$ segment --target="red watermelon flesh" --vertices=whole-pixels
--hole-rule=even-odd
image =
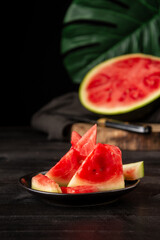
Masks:
[[[98,143],[90,155],[88,155],[71,180],[68,185],[68,187],[82,186],[85,185],[94,186],[98,188],[100,192],[101,191],[116,189],[124,188],[124,180],[122,162],[121,152],[119,148],[115,146],[104,144]]]
[[[42,174],[39,174],[37,175],[33,177],[32,176],[31,184],[31,188],[36,190],[50,192],[62,193],[61,189],[57,183],[53,180],[50,179],[46,176]]]
[[[88,156],[88,155],[94,148],[96,144],[97,132],[97,126],[96,124],[92,126],[80,139],[74,147],[74,149],[75,149],[80,152],[81,155],[85,157]]]
[[[128,112],[144,106],[148,104],[156,99],[160,96],[160,58],[142,54],[129,54],[111,59],[104,62],[98,65],[89,72],[84,79],[80,87],[80,99],[83,105],[90,110],[102,114],[118,114]]]
[[[143,59],[136,57],[137,58],[132,58],[118,62],[116,62],[111,66],[107,66],[102,69],[101,72],[96,75],[88,85],[86,89],[90,90],[89,99],[96,104],[103,103],[103,104],[107,103],[107,108],[111,108],[115,106],[122,106],[130,104],[137,102],[143,98],[150,93],[154,92],[155,89],[160,88],[160,61],[152,61],[149,59]],[[105,101],[104,98],[104,93],[105,95]],[[101,94],[99,97],[99,93]],[[100,97],[102,97],[101,101]]]
[[[81,137],[81,135],[75,131],[72,131],[71,138],[71,145],[74,147],[80,139]]]
[[[69,182],[73,176],[80,166],[83,161],[93,149],[96,143],[97,127],[95,124],[94,126],[89,129],[80,139],[74,146],[72,146],[70,150],[62,157],[58,163],[49,170],[46,174],[50,179],[54,179],[60,186],[67,186]]]
[[[60,160],[57,164],[50,169],[46,174],[49,178],[54,180],[56,182],[61,186],[67,186],[68,183],[75,173],[80,166],[82,162],[84,159],[85,158],[81,156],[79,152],[74,149],[71,148]]]
[[[78,186],[74,187],[61,187],[62,193],[69,194],[75,194],[86,193],[97,192],[98,190],[99,189],[95,186]]]

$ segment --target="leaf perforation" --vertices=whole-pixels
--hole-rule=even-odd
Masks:
[[[140,2],[145,6],[150,9],[151,9],[156,12],[157,12],[157,11],[160,7],[160,3],[158,3],[158,0],[156,1],[157,3],[155,7],[152,7],[154,6],[150,4],[145,0],[139,0],[139,2]]]
[[[115,3],[115,4],[120,6],[121,7],[125,9],[129,9],[129,6],[125,3],[121,1],[117,0],[108,0],[111,2]]]
[[[71,22],[67,22],[64,24],[64,28],[70,26],[68,25],[81,24],[90,24],[98,26],[104,26],[112,28],[117,28],[117,25],[114,23],[108,22],[104,22],[100,20],[99,21],[97,20],[90,20],[88,19],[82,20],[78,19],[80,20],[75,20]]]
[[[97,46],[100,44],[98,43],[92,43],[84,46],[80,46],[73,49],[67,51],[63,53],[62,54],[63,58],[67,57],[68,55],[76,51],[78,51],[82,49],[86,49]]]

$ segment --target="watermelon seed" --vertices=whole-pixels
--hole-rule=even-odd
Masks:
[[[124,101],[126,98],[127,94],[127,90],[123,92],[121,96],[118,100],[120,101]]]
[[[91,170],[94,172],[92,173],[96,173],[96,169]]]

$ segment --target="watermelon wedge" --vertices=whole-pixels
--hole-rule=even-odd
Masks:
[[[124,188],[124,180],[122,162],[121,152],[119,148],[118,147],[105,144],[98,143],[95,147],[93,151],[88,155],[71,180],[68,185],[68,187],[85,186],[92,186],[97,187],[99,191],[103,191],[117,189]]]
[[[157,104],[157,100],[160,96],[160,58],[148,55],[138,53],[136,54],[132,54],[124,55],[107,60],[96,66],[91,70],[87,74],[80,85],[79,92],[79,97],[82,104],[89,110],[96,113],[106,115],[112,115],[113,117],[116,115],[127,116],[135,119],[139,117],[138,115],[131,113],[143,107],[143,111],[136,111],[142,118],[142,114],[150,112],[152,107],[156,105],[153,102]],[[126,115],[126,113],[130,113],[130,114]]]
[[[57,164],[50,169],[46,174],[46,176],[58,183],[61,186],[67,186],[68,183],[74,174],[80,166],[82,162],[84,159],[80,154],[79,152],[74,149],[71,148],[60,160]]]
[[[96,124],[94,125],[84,134],[73,148],[80,152],[80,155],[85,157],[88,156],[88,155],[94,148],[96,144],[97,132],[97,126]]]
[[[49,178],[54,180],[56,182],[61,186],[67,186],[69,182],[73,176],[80,166],[83,161],[86,157],[92,151],[96,144],[97,129],[97,125],[95,125],[89,129],[80,139],[77,143],[73,145],[69,151],[62,157],[58,163],[49,170],[46,174]]]
[[[42,174],[39,174],[37,175],[33,177],[32,176],[31,184],[31,188],[36,190],[48,192],[62,193],[61,189],[57,183],[53,180],[50,179],[46,176]]]
[[[138,162],[126,164],[123,165],[123,173],[125,180],[134,180],[144,177],[144,163],[145,162],[142,161]]]
[[[79,140],[80,140],[81,136],[80,134],[75,131],[72,131],[71,138],[71,145],[74,147]]]

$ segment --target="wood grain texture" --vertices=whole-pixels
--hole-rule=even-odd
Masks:
[[[150,134],[141,134],[133,133],[116,129],[103,127],[98,126],[97,137],[97,142],[105,143],[115,145],[119,147],[124,150],[147,150],[145,151],[152,150],[160,150],[160,132],[157,132],[158,128],[159,130],[159,125],[158,124],[154,125],[154,131],[157,131]],[[77,132],[82,135],[93,125],[86,123],[76,123],[72,125],[71,132],[73,131],[77,131]]]
[[[26,240],[31,239],[48,240],[52,239],[57,240],[102,240],[106,239],[119,240],[133,240],[137,239],[152,240],[150,239],[158,240],[160,233],[159,224],[160,226],[160,183],[159,179],[160,173],[160,151],[122,151],[123,163],[139,161],[144,161],[145,171],[145,176],[141,181],[140,185],[132,192],[123,197],[114,203],[106,205],[87,207],[60,207],[48,205],[42,202],[38,199],[27,192],[19,186],[18,181],[19,177],[32,172],[37,171],[46,170],[53,166],[70,147],[70,142],[48,141],[46,135],[36,132],[29,128],[0,128],[0,239],[11,240],[17,240],[21,239]]]

